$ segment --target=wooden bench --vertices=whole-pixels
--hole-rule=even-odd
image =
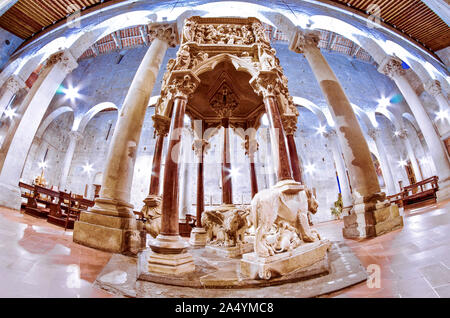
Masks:
[[[26,191],[21,191],[21,197],[27,199],[27,203],[22,203],[21,205],[21,209],[25,210],[26,207],[30,199],[32,199],[33,201],[34,195],[34,186],[23,182],[19,182],[19,186],[21,190],[25,190]]]
[[[422,202],[430,200],[436,203],[436,193],[439,189],[438,183],[438,179],[437,175],[419,182],[403,188],[402,197],[403,206],[411,205]]]
[[[59,192],[40,186],[36,185],[35,184],[34,189],[33,197],[28,198],[27,204],[25,208],[25,213],[34,216],[42,218],[47,218],[51,211],[55,212],[57,208],[57,204],[54,199],[59,197]],[[44,207],[38,206],[38,202],[46,206]]]
[[[393,203],[397,204],[399,207],[403,207],[403,192],[388,196],[387,195],[387,199],[392,203]]]

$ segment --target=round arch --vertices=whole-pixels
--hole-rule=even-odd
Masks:
[[[88,112],[83,115],[79,121],[75,121],[72,129],[73,131],[77,131],[81,133],[83,133],[86,127],[92,118],[93,118],[99,113],[102,111],[109,109],[113,109],[117,111],[118,111],[118,109],[116,105],[110,102],[105,102],[98,104],[90,109]]]
[[[63,114],[69,112],[73,113],[75,111],[69,106],[63,106],[58,108],[48,115],[44,120],[39,127],[37,132],[36,133],[36,137],[41,138],[48,127],[54,120]]]

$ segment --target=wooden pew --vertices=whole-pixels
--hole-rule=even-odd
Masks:
[[[422,202],[431,200],[436,203],[436,193],[439,189],[438,183],[438,179],[437,175],[419,182],[403,188],[402,197],[402,201],[404,206],[411,205]]]
[[[52,210],[54,214],[57,209],[57,204],[54,199],[59,197],[59,192],[40,186],[36,185],[35,184],[33,198],[30,197],[25,209],[25,213],[34,216],[42,218],[46,218]],[[46,207],[39,207],[38,203],[44,204]]]
[[[21,205],[21,209],[25,210],[25,209],[28,203],[29,204],[31,205],[34,199],[34,186],[23,182],[19,182],[19,187],[24,190],[26,191],[21,191],[21,197],[27,199],[27,203],[22,203]]]

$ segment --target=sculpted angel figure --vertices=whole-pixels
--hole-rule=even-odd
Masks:
[[[249,27],[245,25],[241,28],[243,40],[244,44],[248,45],[253,43],[254,41],[254,37],[252,32],[249,28]]]

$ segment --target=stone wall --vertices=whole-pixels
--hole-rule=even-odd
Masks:
[[[8,61],[13,52],[16,50],[23,41],[23,40],[9,32],[1,28],[0,29],[0,71],[2,70],[5,65]]]

